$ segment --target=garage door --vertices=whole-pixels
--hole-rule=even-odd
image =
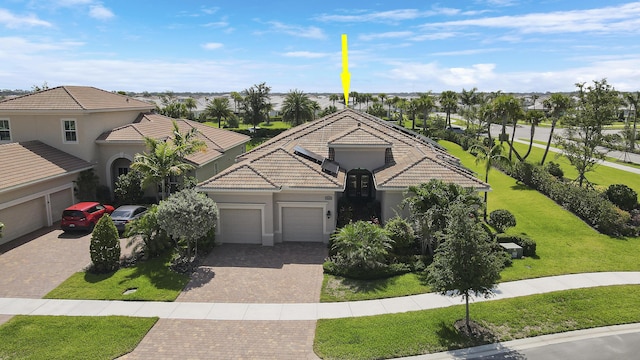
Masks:
[[[2,240],[0,238],[0,243],[4,243],[43,227],[47,226],[45,202],[44,196],[36,199],[29,201],[1,210],[0,211],[0,222],[5,224]]]
[[[72,199],[72,189],[71,188],[63,190],[51,194],[50,197],[51,208],[52,220],[54,222],[60,221],[62,217],[62,213],[65,209],[73,204]]]
[[[220,222],[221,242],[227,243],[262,244],[262,236],[261,211],[257,209],[220,209]]]
[[[283,241],[312,242],[323,242],[324,237],[323,232],[323,208],[293,207],[282,207]]]

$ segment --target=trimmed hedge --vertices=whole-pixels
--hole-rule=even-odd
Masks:
[[[521,234],[496,234],[496,241],[499,243],[514,243],[518,245],[523,248],[523,256],[536,256],[536,251],[537,245],[535,241],[529,237],[525,235]]]
[[[635,236],[639,229],[631,224],[631,217],[628,212],[620,209],[614,204],[603,196],[599,191],[592,189],[579,187],[559,180],[543,168],[526,162],[520,162],[515,165],[510,175],[525,184],[539,191],[579,217],[600,232],[607,235],[619,237],[624,236]]]

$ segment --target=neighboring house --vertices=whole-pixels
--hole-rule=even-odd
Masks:
[[[0,160],[4,166],[0,178],[0,222],[6,224],[1,244],[59,220],[61,210],[74,203],[73,183],[79,171],[94,168],[101,183],[112,188],[117,176],[128,171],[128,167],[135,154],[145,150],[143,137],[168,138],[172,136],[172,119],[150,113],[156,105],[92,87],[78,86],[62,86],[6,100],[0,102]],[[191,155],[188,159],[196,168],[192,175],[201,180],[206,179],[233,163],[234,157],[243,152],[249,137],[224,130],[210,128],[190,121],[178,120],[181,132],[195,126],[202,132],[201,137],[208,146],[206,151]]]
[[[406,215],[406,211],[399,206],[409,186],[427,182],[431,179],[438,179],[481,191],[488,191],[490,187],[460,165],[459,161],[429,139],[368,114],[347,109],[288,130],[238,158],[237,163],[199,185],[198,189],[205,192],[217,202],[220,213],[216,240],[223,243],[250,243],[266,245],[289,241],[327,242],[331,233],[336,229],[336,218],[340,209],[338,202],[344,197],[354,204],[365,204],[379,204],[381,220],[385,221],[399,213]]]

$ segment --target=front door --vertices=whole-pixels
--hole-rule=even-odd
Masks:
[[[371,198],[372,194],[372,182],[371,173],[365,170],[351,170],[348,175],[348,182],[347,193],[348,197],[355,199],[367,199]]]

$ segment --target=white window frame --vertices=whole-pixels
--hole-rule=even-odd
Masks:
[[[8,131],[9,135],[9,139],[3,140],[4,139],[0,139],[0,143],[4,143],[11,142],[12,140],[11,127],[9,118],[0,118],[0,122],[2,122],[6,121],[8,129],[0,129],[0,131]]]
[[[62,139],[63,143],[68,144],[75,144],[79,143],[78,128],[78,123],[76,119],[71,119],[67,118],[65,119],[61,119],[62,135]],[[77,138],[73,141],[67,140],[67,132],[71,132],[72,131],[75,133],[75,138]],[[67,122],[73,122],[74,126],[74,130],[66,130],[65,123]]]

